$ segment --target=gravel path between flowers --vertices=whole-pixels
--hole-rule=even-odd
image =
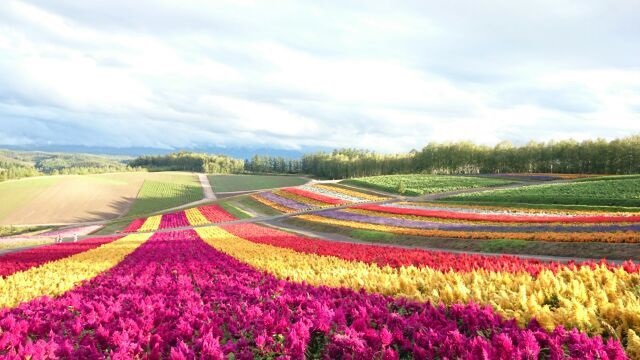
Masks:
[[[217,199],[215,194],[212,189],[212,187],[206,174],[199,173],[198,176],[201,185],[203,189],[204,197],[204,199],[209,200],[215,200]]]

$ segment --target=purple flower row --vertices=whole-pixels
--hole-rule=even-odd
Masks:
[[[312,207],[310,205],[301,203],[278,195],[271,192],[264,192],[259,194],[259,196],[276,203],[292,209],[299,210],[306,210]]]
[[[473,305],[455,305],[448,308],[345,289],[316,287],[277,280],[209,247],[192,231],[157,233],[116,267],[56,299],[44,298],[25,303],[14,309],[0,311],[0,351],[5,358],[123,358],[222,359],[233,355],[235,359],[278,358],[300,359],[306,357],[368,359],[429,358],[500,359],[577,358],[626,359],[620,343],[612,339],[605,341],[600,336],[590,337],[575,330],[567,331],[560,327],[549,334],[533,321],[526,329],[519,328],[513,320],[505,321],[488,307]]]
[[[566,232],[577,233],[633,231],[636,232],[640,231],[640,224],[624,225],[613,224],[603,225],[550,225],[542,224],[530,225],[524,224],[496,225],[448,223],[413,220],[402,218],[375,216],[349,212],[341,210],[324,210],[316,213],[318,215],[334,219],[361,222],[382,225],[421,229],[437,230],[460,231],[497,232]]]

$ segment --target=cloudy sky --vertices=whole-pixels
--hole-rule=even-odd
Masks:
[[[512,1],[316,2],[288,1],[105,0],[1,0],[0,5],[0,145],[68,145],[181,148],[202,146],[255,147],[298,149],[321,147],[362,147],[388,152],[420,148],[430,141],[469,140],[490,145],[506,139],[518,143],[528,140],[601,137],[610,139],[640,132],[640,3],[636,1]]]

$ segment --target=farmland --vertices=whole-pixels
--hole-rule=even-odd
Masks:
[[[203,197],[202,187],[194,175],[185,173],[186,174],[176,174],[166,175],[159,179],[145,180],[130,209],[127,213],[127,216],[137,216],[163,210],[199,200]]]
[[[196,188],[201,189],[193,175],[185,173],[115,173],[111,174],[46,176],[7,181],[0,184],[0,196],[3,200],[0,204],[0,225],[24,224],[70,223],[88,221],[96,221],[115,218],[127,212],[131,206],[135,214],[147,211],[163,210],[166,204],[180,205],[182,203],[197,200]]]
[[[351,179],[342,181],[342,183],[393,193],[417,196],[421,195],[483,187],[505,185],[512,182],[507,180],[477,177],[455,176],[425,175],[416,175],[395,175],[377,176]]]
[[[547,204],[597,206],[630,207],[640,207],[640,180],[634,177],[613,177],[602,179],[587,179],[577,182],[531,186],[513,189],[499,190],[457,195],[444,199],[448,201],[463,202],[503,204]]]
[[[259,190],[264,189],[284,187],[301,185],[309,181],[307,179],[295,176],[261,175],[210,175],[209,180],[212,185],[213,190],[217,193],[226,192],[233,192]]]

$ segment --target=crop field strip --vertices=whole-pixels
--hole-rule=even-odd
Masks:
[[[209,175],[209,179],[215,193],[235,192],[240,192],[275,188],[296,186],[304,184],[310,180],[295,176],[261,175]]]
[[[148,214],[182,205],[203,199],[203,190],[197,177],[191,173],[186,175],[175,175],[162,181],[152,180],[146,180],[140,189],[135,201],[127,213],[128,217]]]
[[[614,178],[606,180],[594,180],[557,184],[539,185],[510,189],[488,191],[477,193],[456,195],[442,200],[451,202],[466,202],[498,204],[548,204],[599,206],[640,207],[640,180],[634,177],[628,178]]]
[[[463,176],[423,175],[387,175],[383,176],[377,176],[344,180],[340,183],[398,194],[415,196],[459,190],[505,185],[513,183],[514,181],[494,178]]]

